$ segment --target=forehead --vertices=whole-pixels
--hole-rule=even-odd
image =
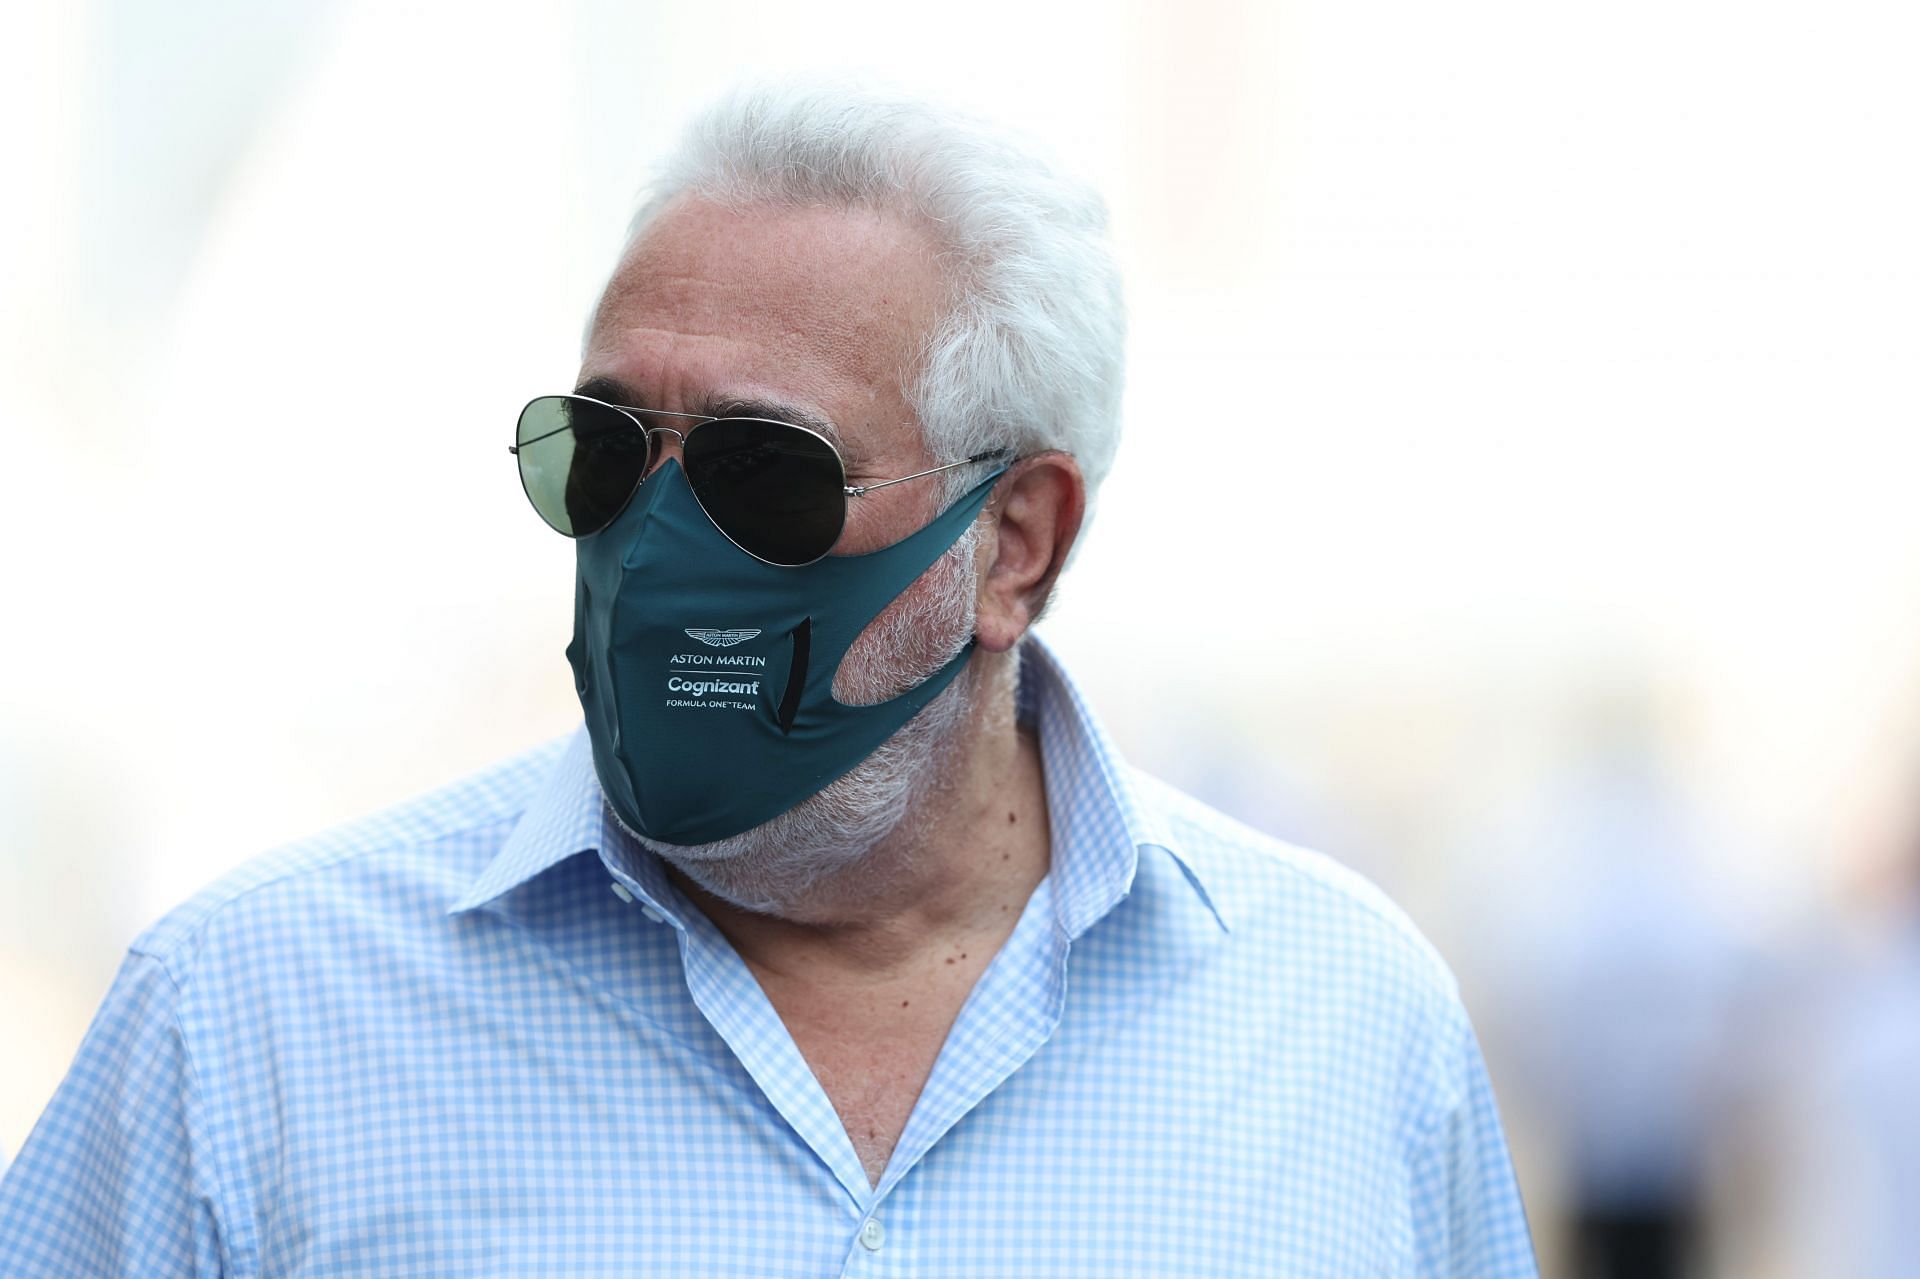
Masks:
[[[732,397],[784,401],[815,409],[847,431],[898,420],[905,409],[904,389],[937,318],[942,287],[931,233],[891,213],[818,207],[731,209],[685,196],[661,213],[622,258],[596,312],[583,361],[582,377],[607,377],[632,389],[645,407],[705,412],[702,402]]]

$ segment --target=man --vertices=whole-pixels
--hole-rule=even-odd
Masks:
[[[989,130],[921,104],[838,90],[777,86],[732,97],[697,124],[641,216],[594,314],[574,394],[536,397],[520,415],[514,449],[534,509],[579,545],[573,668],[587,723],[580,735],[366,824],[254,864],[179,909],[139,939],[66,1080],[0,1192],[0,1270],[8,1274],[1348,1275],[1533,1273],[1524,1222],[1475,1042],[1444,966],[1378,892],[1319,858],[1262,839],[1123,766],[1055,658],[1031,636],[1116,444],[1121,318],[1099,200]]]

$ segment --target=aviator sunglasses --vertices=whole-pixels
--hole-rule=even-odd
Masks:
[[[991,450],[907,476],[859,486],[848,486],[842,456],[825,436],[810,428],[765,418],[690,414],[614,405],[580,395],[550,395],[532,399],[520,413],[514,446],[523,487],[536,512],[559,533],[576,539],[602,531],[619,516],[647,476],[659,454],[653,437],[664,432],[680,442],[683,469],[697,502],[714,526],[741,550],[768,564],[799,567],[823,558],[838,539],[846,521],[847,500],[882,488],[973,464],[1010,458],[1011,449]],[[692,423],[683,427],[647,423],[655,417]]]

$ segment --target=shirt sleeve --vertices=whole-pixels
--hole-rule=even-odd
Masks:
[[[1425,1279],[1537,1279],[1538,1273],[1525,1214],[1484,1062],[1465,1012],[1455,1005],[1436,1046],[1433,1081],[1438,1107],[1413,1151],[1412,1208],[1420,1275]]]
[[[0,1275],[70,1279],[74,1276],[216,1276],[224,1273],[212,1168],[192,1124],[196,1108],[193,1072],[178,1020],[179,991],[160,960],[137,952],[128,954],[69,1071],[0,1184]]]

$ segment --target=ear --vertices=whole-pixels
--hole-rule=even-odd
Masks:
[[[1020,460],[1000,481],[986,512],[992,531],[984,546],[976,618],[978,646],[990,652],[1011,651],[1042,611],[1077,536],[1085,510],[1085,481],[1073,456],[1053,450]]]

